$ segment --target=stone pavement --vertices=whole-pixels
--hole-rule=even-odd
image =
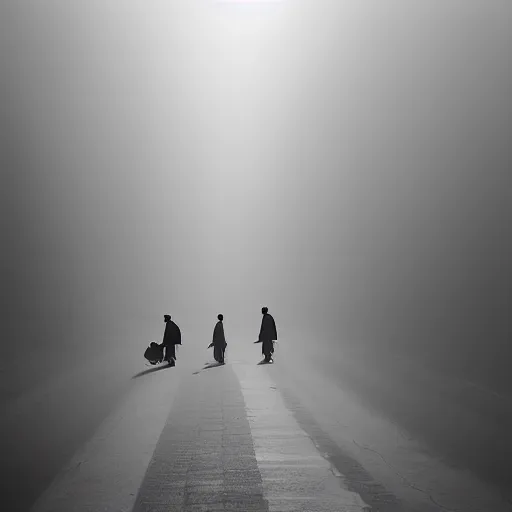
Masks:
[[[32,512],[56,512],[227,511],[232,510],[282,512],[436,512],[443,510],[482,512],[511,509],[493,490],[482,485],[466,473],[443,465],[414,440],[397,440],[397,426],[367,410],[328,378],[307,363],[293,358],[293,351],[278,353],[275,365],[257,365],[259,353],[241,345],[231,347],[226,365],[201,368],[196,350],[180,354],[178,367],[152,367],[137,373],[129,380],[125,394],[89,439],[76,445],[77,450],[32,508]]]
[[[360,495],[369,498],[353,486],[336,469],[325,452],[329,452],[297,419],[297,406],[286,402],[282,396],[285,386],[277,384],[275,373],[281,371],[279,365],[258,365],[245,349],[240,349],[240,358],[231,357],[225,365],[210,365],[197,372],[197,354],[181,358],[177,368],[150,368],[140,373],[142,377],[134,380],[125,397],[84,445],[80,447],[34,506],[31,512],[192,512],[196,511],[353,512],[369,510]],[[397,508],[382,508],[369,496],[374,512],[397,512]]]
[[[259,473],[243,398],[238,381],[232,369],[228,365],[210,369],[183,379],[180,386],[177,399],[162,433],[137,498],[133,512],[197,512],[233,510],[248,511],[268,511],[268,506],[263,496],[262,481]]]
[[[266,368],[253,365],[227,365],[208,369],[182,379],[170,416],[161,435],[135,503],[134,512],[257,511],[287,512],[298,511],[352,512],[367,510],[359,495],[343,488],[342,481],[325,458],[320,455],[311,439],[301,430],[272,387]]]
[[[286,512],[302,511],[313,512],[332,512],[337,511],[356,512],[370,510],[359,494],[348,490],[346,480],[329,460],[328,454],[324,454],[314,438],[309,436],[296,420],[294,409],[287,408],[280,389],[269,373],[254,365],[237,365],[233,367],[238,377],[244,398],[253,440],[258,467],[262,476],[263,490],[271,511]],[[273,372],[279,371],[278,367],[272,367]],[[398,512],[399,508],[394,508],[392,512]]]

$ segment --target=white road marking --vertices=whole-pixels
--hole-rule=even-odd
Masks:
[[[290,411],[286,407],[271,378],[265,368],[253,364],[232,366],[239,379],[246,404],[258,466],[261,473],[265,497],[268,501],[270,511],[319,510],[337,512],[358,512],[370,510],[359,494],[350,491],[343,487],[343,481],[333,469],[329,461],[321,455],[308,435],[302,430]]]

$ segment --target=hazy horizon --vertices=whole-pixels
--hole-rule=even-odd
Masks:
[[[5,149],[2,162],[3,266],[6,276],[2,305],[8,352],[28,340],[37,347],[100,346],[110,336],[140,336],[142,346],[163,330],[162,315],[169,312],[197,337],[214,325],[217,312],[223,312],[235,333],[258,332],[260,308],[266,304],[276,316],[278,328],[311,336],[322,347],[331,340],[419,353],[494,353],[496,361],[510,353],[509,288],[512,252],[507,230],[512,208],[510,162],[512,5],[468,1],[415,3],[394,0],[383,5],[352,1],[341,2],[293,0],[265,5],[234,5],[203,1],[54,2],[42,4],[29,0],[0,7],[2,127]]]

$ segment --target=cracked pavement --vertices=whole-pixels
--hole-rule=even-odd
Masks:
[[[507,498],[466,470],[449,466],[405,429],[366,407],[318,367],[299,357],[289,348],[277,347],[273,365],[258,365],[260,354],[252,345],[231,343],[226,365],[213,365],[192,347],[180,350],[177,367],[144,371],[140,361],[134,360],[135,378],[89,439],[80,443],[32,508],[32,512],[154,512],[235,510],[281,512],[307,511],[344,512],[368,511],[391,512],[486,512],[490,510],[512,510]]]

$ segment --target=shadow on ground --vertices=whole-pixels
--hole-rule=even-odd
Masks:
[[[172,367],[167,364],[167,363],[162,365],[153,367],[146,370],[140,372],[133,376],[132,379],[138,378],[145,375],[150,374],[163,369],[170,368]]]
[[[225,363],[220,363],[216,362],[214,363],[210,363],[205,365],[202,369],[192,373],[194,374],[195,375],[196,375],[200,373],[201,371],[216,367],[225,366]]]

